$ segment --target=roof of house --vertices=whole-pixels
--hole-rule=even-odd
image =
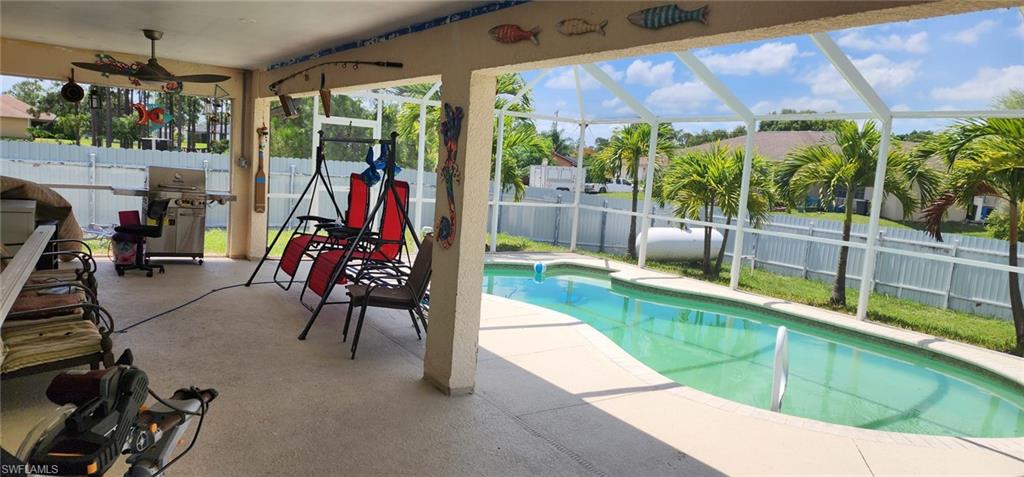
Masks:
[[[754,149],[764,156],[774,161],[780,161],[791,151],[799,147],[815,144],[831,144],[833,140],[832,132],[824,131],[763,131],[754,133]],[[740,136],[722,140],[720,144],[734,148],[745,148],[746,142],[746,136]],[[713,146],[714,142],[707,143],[678,150],[679,154],[708,149]]]
[[[832,133],[828,131],[761,131],[754,134],[754,150],[772,161],[782,161],[788,153],[798,148],[815,144],[825,144],[830,145],[834,144],[834,138]],[[746,142],[746,135],[719,141],[721,144],[732,148],[745,148]],[[676,152],[680,154],[707,149],[713,146],[716,142],[711,142],[681,149]],[[902,148],[908,151],[918,144],[915,142],[903,141],[899,143]]]
[[[561,154],[556,151],[552,150],[552,157],[566,161],[574,167],[577,165],[577,160],[576,158]]]
[[[6,95],[0,95],[0,117],[24,119],[44,121],[54,121],[55,115],[48,113],[41,113],[38,118],[29,113],[31,106],[12,96]]]

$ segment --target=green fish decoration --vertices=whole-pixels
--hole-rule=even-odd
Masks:
[[[708,5],[692,10],[684,10],[673,4],[649,8],[638,11],[631,14],[627,17],[628,21],[638,26],[649,29],[657,29],[685,22],[699,22],[705,24],[707,23],[707,13]]]

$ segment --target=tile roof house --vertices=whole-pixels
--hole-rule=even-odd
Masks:
[[[10,95],[0,95],[0,137],[11,138],[32,138],[27,130],[35,124],[46,122],[51,122],[55,120],[55,116],[49,113],[40,113],[37,117],[30,112],[31,106]]]

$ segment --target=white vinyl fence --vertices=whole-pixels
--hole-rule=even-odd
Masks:
[[[208,189],[228,190],[228,155],[69,146],[0,140],[0,174],[46,183],[89,184],[142,187],[147,165],[206,169]],[[1009,319],[1007,273],[909,256],[879,252],[875,278],[875,291],[938,307]],[[503,194],[498,231],[542,242],[567,246],[571,239],[573,193],[528,187],[523,201],[513,203],[510,191]],[[834,278],[838,246],[753,234],[744,243],[744,263],[772,272],[828,282]],[[583,249],[625,254],[629,223],[630,200],[582,195],[579,216],[578,246]],[[1006,241],[948,234],[944,243],[935,242],[923,232],[909,229],[881,228],[879,246],[1004,264],[1008,262]],[[270,161],[268,226],[274,229],[280,226],[310,178],[311,159],[274,158]],[[65,189],[59,191],[72,203],[81,224],[114,224],[117,220],[117,210],[140,210],[141,198],[116,196],[109,192]],[[764,229],[811,237],[840,239],[842,223],[775,214]],[[348,175],[365,169],[365,163],[330,161],[328,166],[341,210],[347,209]],[[420,214],[422,226],[430,226],[433,220],[436,175],[431,172],[424,175],[423,205]],[[850,248],[848,267],[848,287],[858,287],[864,251]],[[227,207],[214,205],[209,210],[207,227],[226,227]],[[416,222],[416,170],[406,169],[398,177],[412,184],[410,212]],[[664,218],[673,216],[670,209],[653,205],[654,226],[679,226]],[[327,195],[320,191],[316,211],[327,216],[334,215]],[[853,224],[853,240],[864,242],[868,224]],[[309,204],[303,203],[298,216],[305,213]],[[731,259],[731,234],[726,257]]]

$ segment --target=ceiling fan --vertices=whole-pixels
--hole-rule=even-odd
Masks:
[[[98,60],[92,63],[86,62],[72,62],[75,67],[98,72],[104,75],[117,75],[128,76],[136,86],[141,82],[176,84],[179,88],[181,83],[187,82],[202,83],[216,83],[230,79],[229,76],[213,74],[203,74],[176,76],[158,63],[156,56],[156,41],[162,38],[164,32],[148,29],[143,29],[144,36],[151,41],[151,56],[146,63],[136,62],[130,64],[119,61],[108,55],[98,55]]]

